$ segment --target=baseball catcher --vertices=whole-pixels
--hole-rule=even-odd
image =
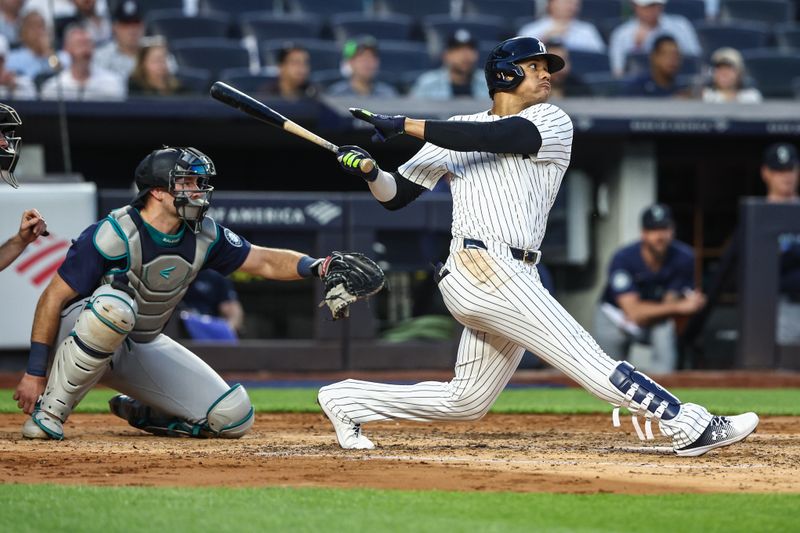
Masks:
[[[154,434],[176,436],[239,438],[253,425],[254,412],[246,390],[239,384],[229,386],[211,367],[178,343],[160,332],[199,271],[212,268],[225,276],[237,270],[268,279],[285,280],[318,277],[326,284],[326,300],[336,318],[347,315],[348,305],[381,289],[384,273],[361,254],[335,252],[331,257],[316,259],[295,251],[259,247],[206,217],[214,188],[210,180],[217,175],[212,160],[195,148],[164,147],[147,155],[136,168],[135,179],[140,192],[130,204],[113,211],[105,218],[87,228],[72,245],[62,266],[41,296],[35,314],[28,367],[13,396],[25,413],[31,414],[21,429],[26,438],[63,439],[63,424],[83,396],[102,378],[122,394],[110,399],[111,411],[134,426]],[[48,376],[47,362],[51,348],[56,352]]]

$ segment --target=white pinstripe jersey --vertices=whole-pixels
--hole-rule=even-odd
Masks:
[[[542,138],[542,145],[538,153],[526,155],[506,153],[496,154],[485,152],[457,152],[426,143],[420,151],[398,169],[400,175],[431,190],[442,176],[449,176],[453,203],[452,235],[457,238],[464,237],[480,239],[486,242],[501,242],[514,247],[529,249],[538,249],[544,236],[548,216],[570,160],[573,132],[572,122],[565,112],[552,104],[543,103],[532,106],[515,115],[529,120],[537,126]],[[450,120],[477,122],[490,122],[503,118],[486,111],[472,115],[454,116]]]

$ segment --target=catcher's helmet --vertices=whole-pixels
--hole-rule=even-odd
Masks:
[[[517,65],[519,61],[536,57],[542,57],[546,59],[548,64],[548,69],[551,74],[561,70],[565,64],[564,60],[559,56],[548,53],[543,42],[533,37],[515,37],[502,42],[492,50],[487,59],[485,66],[485,75],[489,92],[492,98],[496,90],[511,90],[521,83],[525,75],[521,67]]]
[[[0,177],[14,188],[18,188],[19,184],[15,178],[13,173],[17,163],[18,159],[21,137],[16,136],[16,128],[22,124],[18,113],[10,106],[0,103],[0,132],[6,140],[7,146],[0,148]]]
[[[174,198],[174,202],[178,215],[194,233],[199,233],[204,216],[210,204],[210,200],[214,187],[209,184],[211,178],[216,176],[215,167],[210,158],[195,148],[187,147],[165,147],[149,153],[138,165],[135,172],[135,181],[139,192],[131,204],[138,208],[144,206],[146,196],[152,188],[158,187],[167,189]],[[176,180],[189,177],[196,177],[197,189],[175,189]]]

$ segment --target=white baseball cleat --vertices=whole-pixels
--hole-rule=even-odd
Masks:
[[[64,437],[63,430],[63,426],[60,420],[54,416],[42,410],[36,409],[31,416],[23,423],[22,430],[23,437],[33,439],[47,439],[62,440]]]
[[[759,417],[755,413],[749,412],[740,415],[732,416],[715,416],[701,435],[696,441],[682,448],[674,450],[677,455],[693,457],[702,455],[712,449],[730,445],[743,440],[755,430],[759,422]]]
[[[334,415],[330,409],[330,406],[333,402],[324,391],[320,391],[317,400],[324,413],[331,422],[334,427],[341,448],[346,449],[363,449],[370,450],[375,448],[375,444],[362,434],[360,425],[352,422],[344,422]]]

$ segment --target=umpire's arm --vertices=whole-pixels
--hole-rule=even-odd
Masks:
[[[310,277],[311,273],[306,271],[315,260],[299,252],[291,250],[268,248],[252,245],[250,252],[239,270],[252,275],[274,280],[295,280]]]

